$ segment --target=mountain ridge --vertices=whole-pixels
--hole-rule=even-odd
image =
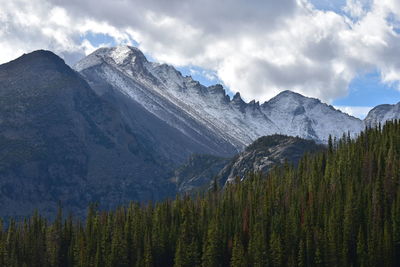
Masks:
[[[172,126],[185,132],[185,126],[196,131],[210,135],[210,131],[219,139],[232,145],[239,151],[259,137],[272,134],[286,134],[315,140],[322,143],[327,143],[329,134],[339,137],[344,133],[350,132],[354,136],[363,129],[362,121],[338,111],[316,99],[306,97],[290,91],[285,91],[260,105],[257,101],[244,102],[238,92],[230,99],[223,87],[218,85],[205,87],[188,76],[184,76],[172,66],[148,61],[140,50],[127,46],[110,48],[102,48],[83,59],[75,65],[75,69],[81,73],[90,84],[90,76],[96,75],[96,79],[112,85],[116,89],[138,100],[142,90],[157,95],[158,99],[152,98],[152,104],[145,103],[149,99],[141,98],[139,102],[148,110]],[[175,114],[175,120],[166,115],[168,111],[167,105],[171,105],[180,112]],[[326,118],[320,116],[322,114],[336,122],[334,126],[325,123]],[[195,122],[196,126],[187,123],[188,117]],[[297,105],[295,109],[287,111],[290,106]],[[120,80],[128,80],[136,85],[129,84]],[[177,124],[176,119],[183,122],[184,126]],[[155,109],[154,105],[162,106],[161,109]],[[303,109],[296,109],[299,105]]]

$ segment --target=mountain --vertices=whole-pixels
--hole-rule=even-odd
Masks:
[[[330,135],[338,138],[342,137],[343,133],[350,133],[353,138],[363,129],[363,122],[359,119],[337,110],[331,106],[323,103],[319,99],[305,97],[297,93],[290,91],[284,91],[261,106],[263,113],[274,122],[279,129],[277,133],[290,136],[296,136],[307,139],[311,139],[321,143],[327,143]]]
[[[30,214],[36,209],[47,215],[55,214],[58,200],[69,210],[79,215],[84,213],[89,202],[98,202],[102,208],[111,208],[131,200],[161,199],[175,191],[168,181],[168,170],[172,170],[177,164],[173,154],[166,158],[164,148],[152,131],[164,131],[167,137],[175,133],[179,139],[179,132],[163,128],[161,121],[157,128],[147,129],[143,127],[143,120],[153,118],[144,110],[136,109],[142,116],[136,120],[127,115],[110,101],[106,101],[95,93],[81,76],[65,64],[63,60],[49,51],[36,51],[0,66],[0,204],[0,216],[22,216]],[[183,139],[181,147],[186,146]],[[177,144],[171,141],[170,146]]]
[[[341,137],[343,133],[349,132],[354,136],[363,129],[363,122],[317,100],[289,91],[285,91],[269,101],[261,105],[254,101],[245,103],[238,92],[231,100],[221,85],[207,87],[194,80],[189,76],[184,76],[170,65],[149,62],[139,49],[127,46],[111,48],[101,48],[77,63],[75,68],[100,95],[111,92],[124,95],[127,100],[139,105],[173,128],[178,130],[192,140],[196,140],[199,144],[212,154],[223,156],[232,155],[233,149],[237,152],[241,151],[259,137],[277,133],[311,139],[321,143],[326,143],[330,134],[336,137]]]
[[[364,121],[365,121],[365,125],[368,127],[373,127],[378,125],[379,123],[382,124],[389,120],[400,119],[400,102],[394,105],[387,104],[379,105],[373,108],[367,115]]]
[[[311,153],[322,150],[326,147],[320,144],[315,143],[315,141],[300,138],[281,135],[272,135],[259,138],[255,141],[242,152],[229,159],[217,157],[209,155],[194,155],[189,158],[186,163],[176,170],[171,180],[177,184],[177,191],[181,193],[189,193],[193,191],[210,188],[215,178],[220,185],[232,182],[237,178],[244,179],[248,173],[259,172],[266,174],[272,167],[282,165],[286,163],[297,165],[298,161],[302,158],[305,153]]]
[[[220,183],[233,182],[237,177],[243,180],[248,173],[259,172],[266,174],[272,167],[282,165],[286,163],[297,165],[298,161],[303,157],[305,153],[311,153],[322,150],[326,147],[313,141],[295,137],[280,135],[272,135],[259,138],[249,146],[242,152],[233,158],[218,174]]]
[[[177,192],[189,192],[208,185],[215,175],[224,170],[220,176],[227,180],[253,169],[265,171],[272,165],[265,158],[279,164],[286,159],[295,162],[299,153],[317,146],[312,142],[298,139],[303,138],[326,144],[329,135],[339,137],[348,132],[354,137],[365,127],[362,121],[339,111],[317,99],[309,98],[290,91],[285,91],[263,104],[253,101],[246,103],[238,93],[230,98],[221,85],[204,86],[188,76],[184,76],[172,66],[148,61],[141,51],[134,47],[122,46],[111,48],[101,48],[83,59],[72,69],[52,52],[39,50],[0,66],[0,204],[0,216],[24,216],[38,209],[43,214],[54,215],[59,200],[67,211],[83,215],[89,202],[98,202],[101,208],[111,208],[132,200],[140,201],[157,200],[172,196]],[[244,149],[260,137],[277,134],[300,137],[294,138],[285,137],[273,147],[262,147],[262,151]],[[244,150],[229,164],[227,160]]]
[[[223,156],[230,156],[238,152],[235,146],[223,138],[224,133],[219,131],[212,121],[194,105],[185,99],[179,99],[174,96],[175,90],[193,90],[193,98],[202,99],[201,92],[196,88],[203,88],[200,84],[187,77],[184,77],[173,68],[167,65],[162,65],[148,62],[144,56],[138,49],[131,47],[118,47],[116,48],[102,48],[80,61],[75,67],[88,82],[98,95],[105,99],[113,98],[116,104],[123,107],[123,111],[127,118],[138,119],[145,113],[151,114],[152,119],[145,118],[141,120],[146,123],[149,128],[157,127],[160,123],[164,124],[164,129],[168,129],[170,134],[163,130],[152,131],[158,139],[163,138],[169,140],[161,143],[171,143],[170,147],[180,152],[176,147],[183,147],[183,153],[175,153],[178,159],[182,160],[187,158],[191,153],[208,154]],[[209,101],[214,100],[215,96],[209,95]],[[210,104],[213,108],[216,104],[211,102]],[[215,94],[223,91],[214,90]],[[172,158],[176,156],[168,155]]]

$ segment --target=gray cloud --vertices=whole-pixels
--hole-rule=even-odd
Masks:
[[[84,50],[79,43],[79,32],[62,17],[63,13],[56,9],[50,4],[44,1],[36,1],[38,0],[26,1],[22,0],[8,1],[0,0],[0,25],[2,25],[0,29],[0,62],[9,61],[25,53],[40,49],[46,49],[54,51],[64,57],[67,62],[71,63],[85,55]]]
[[[296,10],[297,5],[295,0],[286,0],[274,1],[256,0],[245,2],[238,0],[225,0],[217,1],[213,0],[191,1],[172,0],[168,1],[153,0],[141,1],[128,1],[88,0],[84,1],[74,0],[65,1],[61,0],[51,0],[54,4],[64,7],[82,16],[91,16],[99,20],[105,20],[116,26],[123,27],[152,27],[146,22],[145,14],[151,12],[159,17],[167,16],[165,17],[178,18],[183,23],[210,34],[228,35],[240,31],[251,31],[262,28],[267,31],[273,27],[281,17],[293,14]]]

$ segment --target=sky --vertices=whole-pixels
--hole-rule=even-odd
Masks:
[[[393,104],[400,101],[400,0],[231,0],[193,0],[189,1],[175,0],[67,0],[0,0],[0,63],[5,63],[23,54],[39,49],[51,50],[61,56],[71,66],[84,56],[103,46],[132,45],[141,49],[150,60],[173,65],[185,75],[189,75],[206,85],[222,83],[231,95],[238,91],[246,101],[256,100],[262,102],[268,100],[283,90],[291,90],[310,97],[315,97],[361,119],[373,106],[386,103]]]

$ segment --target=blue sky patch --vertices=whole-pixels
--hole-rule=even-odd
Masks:
[[[106,34],[102,34],[89,32],[81,37],[83,39],[81,40],[87,39],[92,45],[97,46],[101,44],[108,44],[111,46],[115,46],[116,44],[114,38]]]
[[[333,102],[334,105],[343,106],[375,106],[381,104],[394,104],[400,101],[400,91],[396,89],[396,84],[391,85],[382,83],[380,75],[377,71],[360,76],[356,77],[349,85],[349,92],[347,96],[343,98],[338,99]]]

